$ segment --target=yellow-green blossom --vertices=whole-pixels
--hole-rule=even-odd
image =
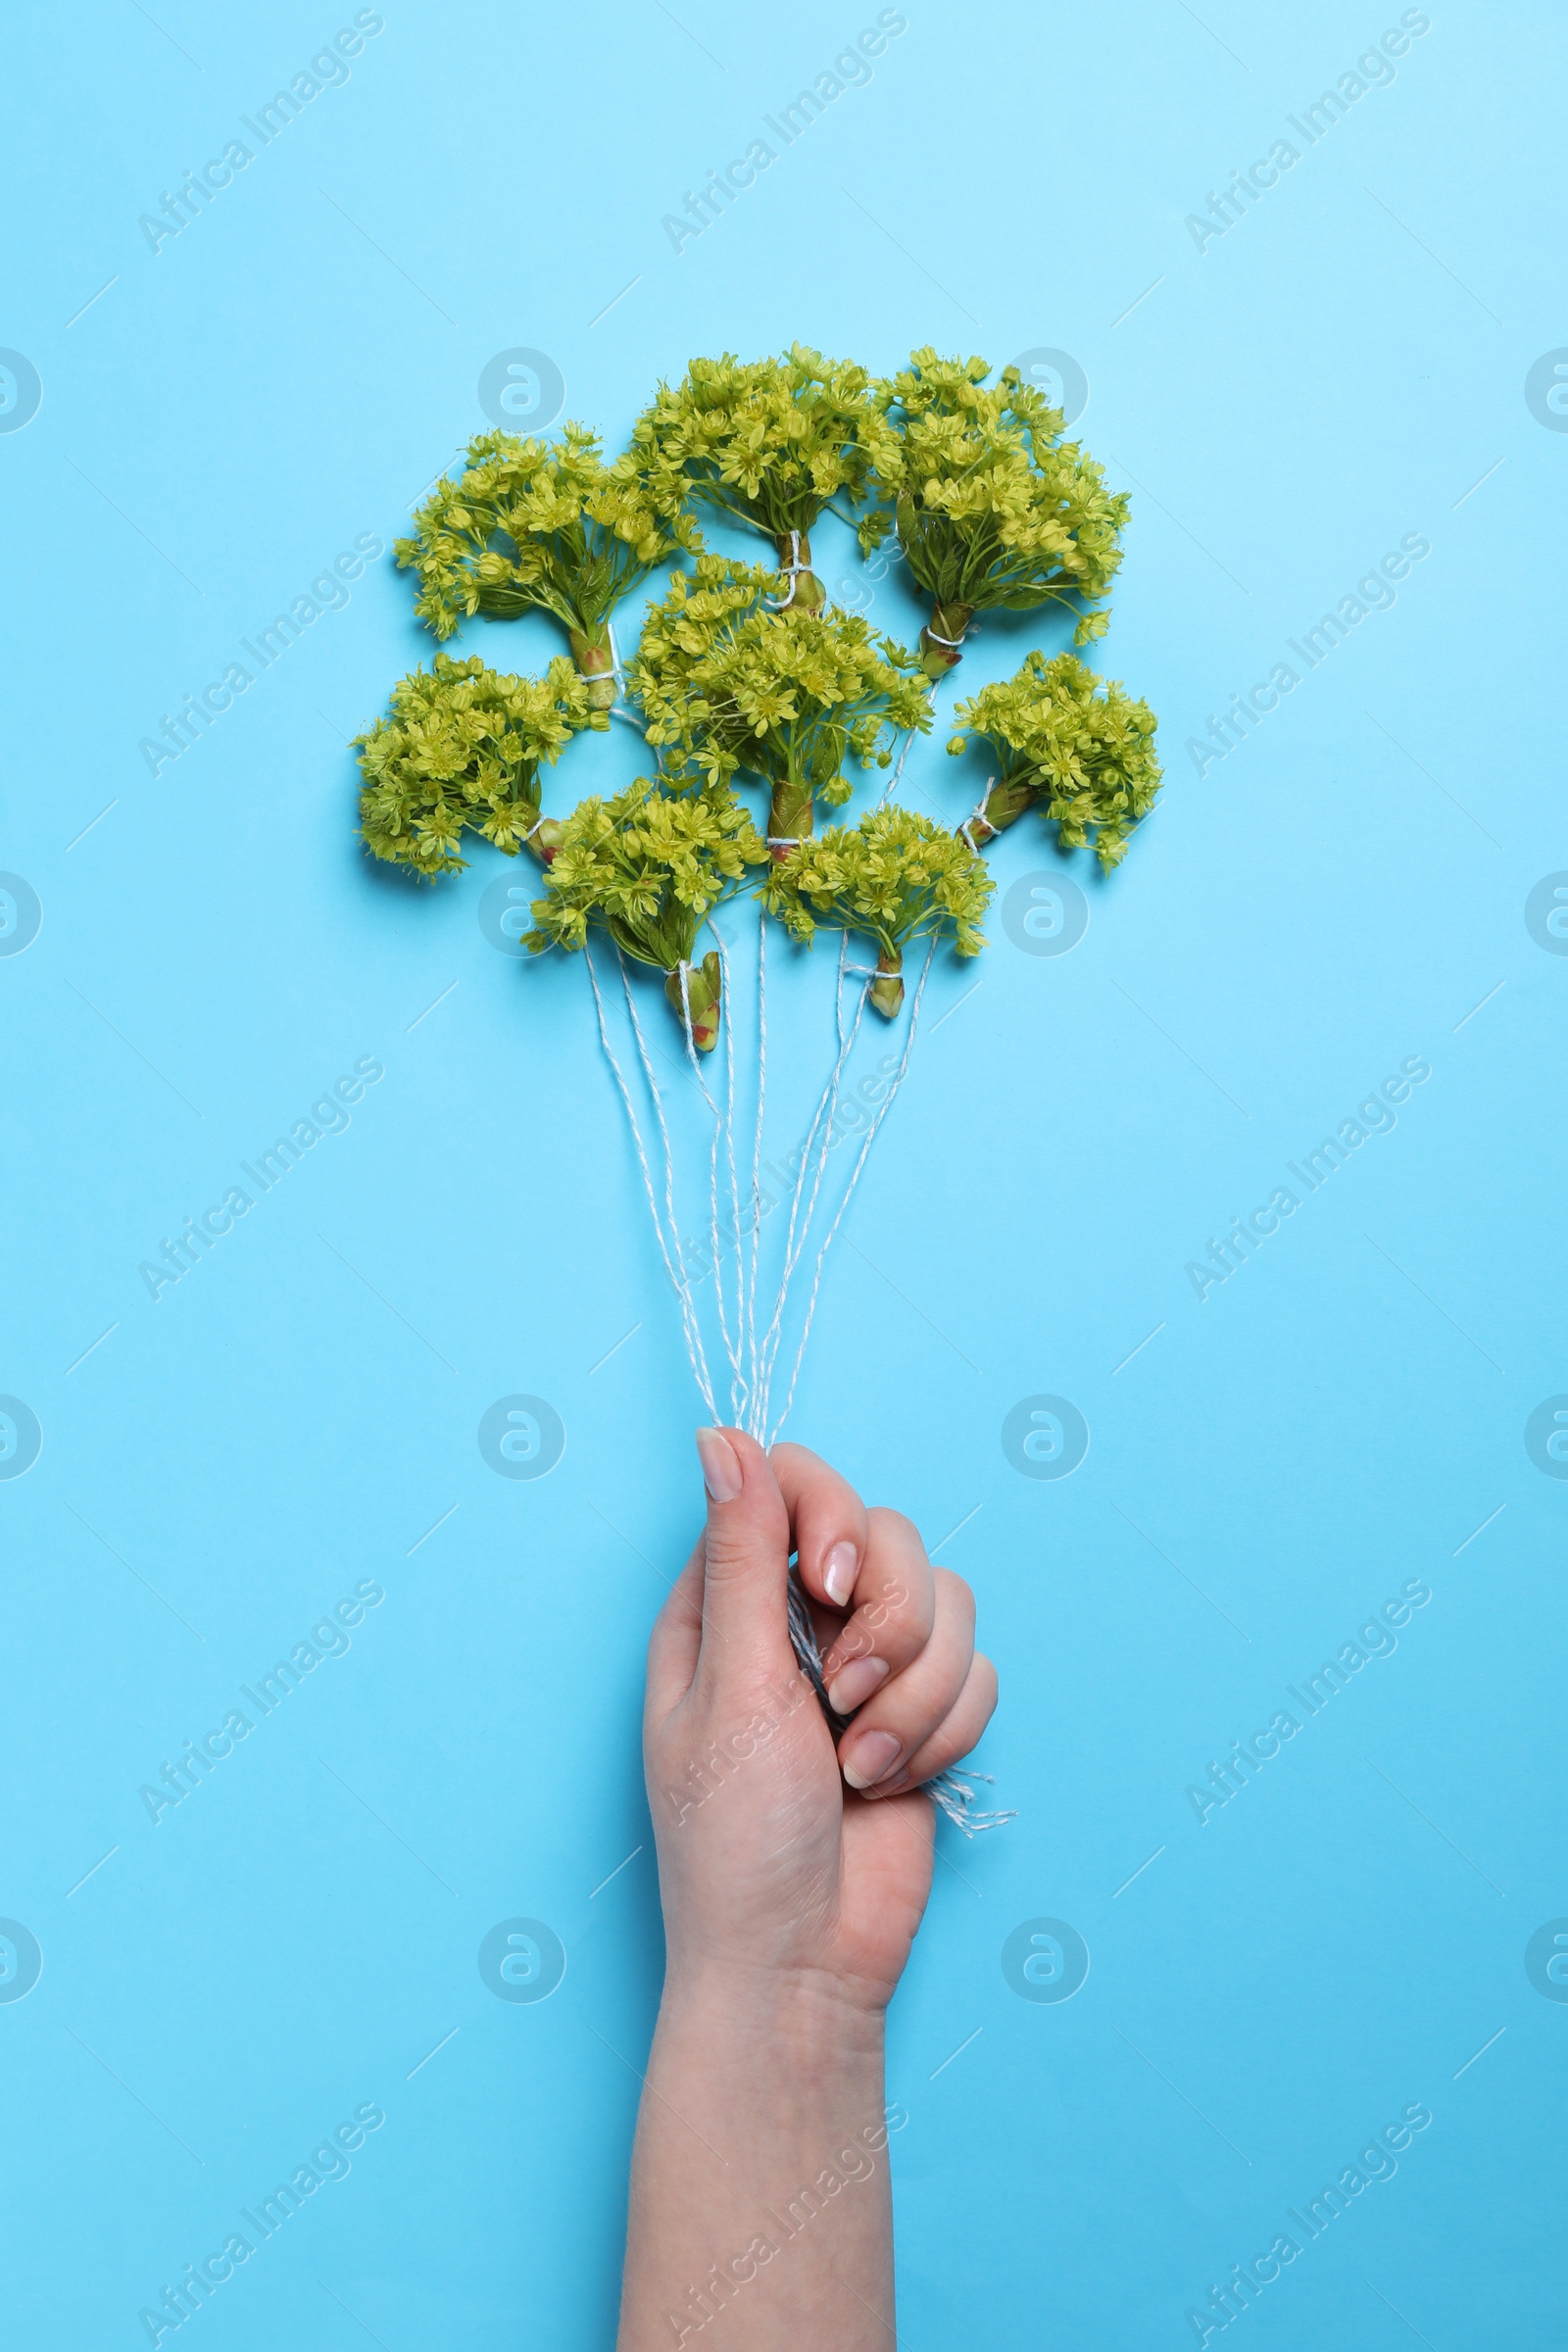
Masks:
[[[959,644],[975,612],[996,608],[1026,611],[1055,602],[1079,612],[1076,643],[1102,634],[1106,616],[1090,609],[1106,595],[1118,564],[1129,500],[1106,490],[1102,469],[1074,443],[1064,442],[1062,415],[1009,367],[995,387],[986,388],[987,362],[941,360],[929,345],[912,353],[909,368],[878,387],[879,422],[869,435],[880,485],[891,501],[903,556],[935,609],[920,641],[925,668],[935,678],[956,664]],[[880,512],[861,524],[862,546],[869,550],[886,523]]]
[[[427,878],[464,867],[460,839],[466,826],[511,855],[526,844],[547,859],[551,823],[542,819],[538,766],[555,760],[574,733],[586,727],[608,729],[608,717],[590,707],[590,690],[565,658],[553,660],[543,679],[497,673],[480,662],[437,654],[432,670],[410,673],[392,689],[390,715],[355,740],[365,783],[359,799],[363,837],[372,855]]]
[[[622,952],[666,974],[666,993],[678,1012],[683,1011],[683,975],[696,1046],[707,1052],[715,1042],[719,1013],[717,954],[693,964],[696,934],[713,906],[739,887],[748,869],[766,862],[766,851],[746,810],[723,784],[672,795],[649,779],[639,779],[610,801],[586,798],[563,824],[546,878],[546,895],[532,905],[535,926],[526,943],[536,953],[555,943],[572,951],[584,947],[591,924],[601,926]]]
[[[660,386],[654,401],[633,428],[632,449],[648,479],[668,496],[687,496],[773,542],[781,564],[798,564],[779,589],[780,609],[793,614],[820,612],[826,599],[822,582],[811,569],[809,533],[823,506],[837,497],[852,508],[865,499],[872,465],[864,434],[877,417],[869,373],[856,364],[829,360],[797,343],[784,356],[743,364],[727,353],[717,360],[694,359],[680,384]]]
[[[767,880],[762,893],[765,905],[797,939],[809,946],[820,924],[857,932],[876,943],[878,976],[871,986],[871,1002],[890,1018],[903,1004],[903,950],[908,942],[951,928],[958,955],[973,956],[986,944],[980,927],[994,885],[983,860],[956,836],[910,808],[889,803],[865,814],[856,828],[834,828],[795,849]]]
[[[1156,721],[1148,704],[1130,697],[1118,682],[1100,679],[1070,653],[1052,659],[1035,650],[1011,680],[986,686],[956,710],[957,728],[947,749],[959,755],[973,733],[988,742],[998,769],[982,813],[964,827],[978,848],[1035,804],[1056,824],[1061,848],[1093,847],[1104,871],[1121,861],[1129,833],[1153,805],[1162,774],[1153,744]]]
[[[415,536],[396,542],[397,562],[417,573],[420,584],[416,610],[443,640],[473,612],[504,619],[537,609],[551,612],[565,628],[580,670],[603,681],[595,687],[596,704],[606,708],[615,699],[608,622],[615,606],[654,568],[701,540],[676,489],[642,473],[633,456],[606,465],[597,435],[571,422],[554,441],[540,441],[490,431],[470,442],[461,478],[442,477],[415,515]]]
[[[889,639],[874,636],[863,617],[841,611],[785,616],[769,611],[760,594],[766,572],[705,555],[647,614],[639,653],[629,668],[630,688],[645,716],[649,741],[662,749],[669,779],[728,784],[738,773],[758,776],[771,788],[768,835],[778,844],[810,834],[815,801],[840,806],[851,794],[845,762],[887,765],[894,730],[926,730],[931,722],[929,692],[909,653]]]

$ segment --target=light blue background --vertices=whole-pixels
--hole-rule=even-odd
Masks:
[[[387,1],[384,32],[181,234],[153,254],[136,223],[353,14],[105,1],[13,13],[1,174],[13,245],[0,334],[40,371],[41,410],[1,443],[7,719],[0,862],[38,892],[42,930],[0,969],[8,1051],[3,1388],[38,1414],[42,1455],[1,1493],[6,1742],[1,1908],[42,1944],[42,1980],[0,2014],[9,2325],[36,2352],[143,2343],[137,2314],[364,2101],[387,2122],[200,2317],[217,2348],[606,2346],[613,2328],[627,2147],[662,1959],[636,1729],[646,1627],[698,1521],[693,1397],[578,967],[523,968],[484,944],[474,910],[496,857],[432,894],[364,870],[347,740],[429,646],[386,559],[156,781],[136,745],[361,533],[389,541],[480,416],[479,369],[512,345],[552,354],[575,415],[614,435],[692,353],[808,341],[891,368],[910,349],[1071,352],[1091,379],[1082,434],[1135,503],[1102,665],[1160,711],[1167,793],[1109,887],[1077,858],[1093,920],[1069,956],[1020,955],[1000,926],[976,976],[939,963],[915,1062],[836,1255],[793,1430],[918,1522],[975,1588],[1004,1700],[983,1755],[1019,1822],[971,1848],[952,1837],[891,2032],[903,2342],[1143,2351],[1196,2340],[1186,2315],[1410,2102],[1434,2122],[1247,2314],[1253,2349],[1561,2344],[1562,2057],[1568,2015],[1526,1980],[1527,1938],[1568,1907],[1562,1841],[1563,1487],[1526,1455],[1526,1417],[1568,1382],[1561,1341],[1564,961],[1526,931],[1526,894],[1567,861],[1560,718],[1565,438],[1526,408],[1526,370],[1568,339],[1560,271],[1561,34],[1553,10],[1434,4],[1430,31],[1231,229],[1200,252],[1184,220],[1352,65],[1398,9],[930,7],[720,220],[677,255],[660,222],[876,16],[812,0],[767,18],[696,0],[574,12]],[[152,1301],[136,1267],[362,1055],[386,1077],[193,1274]],[[1183,1791],[1411,1577],[1432,1602],[1236,1800],[1200,1825]],[[1184,1265],[1409,1055],[1432,1077],[1245,1268],[1199,1302]],[[152,1824],[136,1792],[362,1579],[386,1599],[198,1792]],[[1200,777],[1183,747],[1409,531],[1433,552],[1242,746]],[[515,1390],[550,1399],[568,1441],[548,1479],[496,1478],[474,1441],[484,1408]],[[481,1936],[517,1914],[552,1925],[569,1965],[544,2005],[496,2000],[475,1968]],[[1036,1391],[1071,1397],[1093,1436],[1072,1478],[1020,1478],[1000,1447],[1004,1414]],[[1073,1924],[1093,1965],[1066,2004],[1019,2000],[999,1966],[1008,1932],[1042,1914]],[[910,760],[909,787],[955,822],[981,777],[931,747]],[[965,690],[1064,631],[1002,620],[965,655]],[[574,745],[556,784],[569,798],[631,772],[630,741]],[[798,1070],[820,1061],[828,976],[800,977]],[[991,853],[1003,887],[1056,856],[1027,821]],[[557,648],[533,621],[466,640],[523,667]],[[917,611],[895,575],[872,612],[907,633]]]

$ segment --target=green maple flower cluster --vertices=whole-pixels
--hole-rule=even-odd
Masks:
[[[875,943],[869,1001],[890,1018],[904,1003],[904,949],[946,932],[962,956],[977,953],[992,882],[978,852],[1033,805],[1068,849],[1091,845],[1108,872],[1159,789],[1152,712],[1071,656],[1031,653],[1015,676],[958,705],[950,752],[984,739],[997,762],[982,808],[953,832],[896,802],[817,835],[814,812],[850,799],[850,764],[888,766],[895,742],[931,729],[933,697],[977,612],[1059,607],[1077,613],[1077,643],[1102,634],[1129,504],[1064,431],[1062,416],[1009,368],[993,386],[983,360],[942,360],[927,346],[890,380],[800,345],[775,358],[694,360],[678,385],[661,384],[621,456],[607,462],[597,435],[572,422],[551,441],[486,432],[469,444],[461,477],[438,481],[395,554],[418,578],[417,614],[444,641],[474,613],[501,620],[543,610],[564,626],[573,658],[553,660],[543,680],[508,676],[445,654],[394,689],[390,715],[360,738],[362,830],[369,852],[427,879],[460,868],[466,828],[512,856],[526,848],[545,869],[529,947],[580,949],[598,926],[621,953],[660,970],[691,1046],[711,1051],[722,1009],[720,956],[696,957],[697,935],[718,902],[754,882],[764,906],[804,945],[826,923]],[[933,608],[915,654],[830,603],[811,563],[809,534],[825,508],[856,525],[865,556],[890,539]],[[579,731],[608,729],[612,710],[640,725],[662,772],[560,819],[543,816],[538,775]],[[613,610],[655,567],[690,557],[647,614],[622,686],[610,627]],[[697,509],[771,541],[779,568],[732,562],[704,548]],[[765,833],[738,796],[755,783],[769,797]]]
[[[585,946],[591,923],[601,925],[621,952],[666,974],[666,993],[700,1050],[710,1051],[716,1040],[720,999],[720,963],[716,952],[694,963],[696,933],[712,908],[741,883],[748,869],[766,862],[767,852],[748,813],[723,784],[672,795],[647,779],[639,779],[609,802],[591,796],[561,825],[545,897],[533,905],[536,927],[526,942],[536,952],[555,944],[573,951]]]
[[[460,839],[466,827],[512,856],[527,845],[547,863],[558,827],[542,816],[538,766],[554,762],[573,734],[587,727],[608,728],[608,716],[590,707],[591,690],[566,659],[552,660],[544,680],[499,674],[476,659],[465,661],[438,653],[431,673],[414,672],[393,688],[391,714],[356,740],[364,781],[360,804],[363,837],[371,855],[428,878],[463,868]]]
[[[943,361],[927,346],[911,355],[910,367],[877,390],[881,423],[869,438],[881,492],[891,502],[903,558],[935,608],[920,639],[925,667],[934,678],[956,664],[959,646],[976,612],[999,608],[1022,612],[1054,603],[1080,611],[1075,641],[1082,644],[1103,633],[1108,616],[1091,609],[1109,592],[1130,502],[1105,488],[1102,469],[1075,444],[1062,442],[1062,415],[1009,367],[994,389],[985,387],[986,361]],[[873,514],[861,527],[862,545],[869,549],[883,516]]]
[[[796,343],[783,358],[744,364],[732,357],[693,361],[678,386],[661,385],[653,403],[633,427],[632,446],[664,495],[692,499],[773,543],[790,581],[780,608],[804,614],[819,614],[826,603],[826,589],[811,567],[809,533],[823,507],[839,494],[856,507],[869,495],[872,459],[868,436],[878,417],[875,389],[867,370],[852,363],[826,361],[815,351]]]
[[[987,740],[999,767],[980,809],[963,828],[977,848],[998,835],[1031,806],[1040,805],[1063,848],[1093,847],[1107,873],[1124,858],[1129,834],[1153,804],[1162,772],[1153,749],[1155,717],[1146,703],[1129,697],[1118,682],[1101,680],[1070,653],[1051,660],[1034,650],[1011,681],[988,685],[956,710],[959,726],[947,747],[955,756],[964,751],[971,732]]]
[[[887,803],[866,813],[856,828],[835,828],[797,847],[763,886],[763,902],[795,938],[809,947],[821,922],[870,938],[879,952],[869,996],[876,1008],[892,1018],[904,1004],[903,950],[912,941],[952,926],[958,955],[972,956],[986,944],[979,928],[995,885],[983,861],[962,839],[905,806]]]
[[[474,612],[507,619],[534,609],[550,612],[564,626],[580,671],[593,680],[597,707],[609,708],[616,698],[609,624],[612,612],[651,570],[700,541],[677,488],[626,460],[606,466],[598,436],[570,422],[554,444],[492,431],[471,441],[461,479],[442,478],[415,515],[415,535],[395,543],[397,564],[417,573],[420,584],[416,610],[438,638],[445,639]]]
[[[932,721],[928,691],[909,654],[855,613],[770,612],[760,593],[767,574],[712,557],[700,557],[691,575],[677,574],[666,597],[648,613],[629,684],[645,717],[648,742],[663,750],[666,774],[727,784],[740,773],[757,777],[769,787],[768,838],[778,857],[812,831],[814,805],[840,806],[853,791],[844,771],[852,758],[863,767],[890,763],[892,730],[927,731]]]

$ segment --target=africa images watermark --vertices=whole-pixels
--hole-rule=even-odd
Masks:
[[[1184,1269],[1201,1303],[1211,1289],[1225,1283],[1246,1264],[1263,1241],[1280,1231],[1283,1221],[1294,1216],[1308,1196],[1319,1191],[1373,1134],[1392,1132],[1397,1121],[1395,1105],[1408,1102],[1415,1086],[1426,1084],[1433,1067],[1420,1055],[1409,1055],[1341,1122],[1335,1135],[1325,1137],[1316,1149],[1303,1154],[1303,1163],[1286,1161],[1286,1167],[1303,1190],[1298,1194],[1283,1184],[1274,1190],[1267,1203],[1254,1208],[1245,1219],[1232,1215],[1227,1237],[1207,1240],[1205,1260],[1190,1259]]]
[[[1315,625],[1302,632],[1303,643],[1290,637],[1285,642],[1302,664],[1300,672],[1284,660],[1273,665],[1267,680],[1231,697],[1231,710],[1222,717],[1209,714],[1207,738],[1189,737],[1185,747],[1200,777],[1205,775],[1208,766],[1227,758],[1282,701],[1374,610],[1389,611],[1397,600],[1393,582],[1405,579],[1413,565],[1433,552],[1425,534],[1413,530],[1402,535],[1397,550],[1391,550]]]
[[[773,2206],[761,2209],[767,2227],[755,2232],[741,2253],[707,2269],[701,2286],[689,2285],[684,2311],[665,2310],[662,2315],[673,2347],[683,2346],[737,2300],[741,2288],[755,2279],[762,2268],[778,2257],[848,2185],[868,2180],[876,2174],[875,2155],[885,2150],[890,2135],[906,2126],[909,2114],[897,2100],[886,2105],[881,2123],[864,2125],[856,2139],[841,2148],[785,2205],[783,2216]]]
[[[1287,2207],[1287,2214],[1299,2238],[1285,2230],[1277,2233],[1267,2251],[1245,2265],[1235,2264],[1224,2285],[1211,2285],[1204,2308],[1189,2308],[1186,2315],[1196,2342],[1200,2348],[1238,2320],[1282,2273],[1375,2182],[1391,2180],[1398,2170],[1396,2157],[1410,2148],[1414,2134],[1428,2129],[1434,2118],[1424,2101],[1405,2104],[1397,2121],[1384,2126],[1346,2167],[1312,2198],[1303,2201],[1304,2211]]]
[[[137,746],[155,779],[164,765],[178,760],[254,682],[261,672],[270,667],[326,611],[345,609],[351,600],[347,583],[355,581],[384,550],[381,538],[364,532],[293,600],[287,612],[279,612],[267,627],[258,631],[256,644],[243,637],[239,642],[256,666],[254,671],[237,662],[228,664],[221,678],[202,688],[199,698],[184,693],[179,714],[161,713],[158,735],[142,737]]]
[[[237,2230],[228,2235],[220,2250],[196,2264],[186,2264],[178,2285],[162,2287],[160,2303],[137,2312],[148,2342],[155,2347],[202,2310],[204,2305],[296,2211],[327,2181],[344,2180],[352,2169],[349,2157],[364,2148],[368,2134],[379,2130],[386,2120],[384,2109],[374,2100],[359,2103],[350,2121],[339,2124],[291,2175],[259,2203],[257,2211],[238,2209],[252,2236]]]
[[[1265,1763],[1271,1762],[1304,1727],[1304,1721],[1316,1717],[1371,1659],[1391,1657],[1397,1646],[1396,1633],[1410,1625],[1414,1611],[1426,1607],[1434,1596],[1431,1587],[1418,1577],[1405,1581],[1397,1595],[1390,1597],[1313,1675],[1303,1677],[1303,1687],[1285,1686],[1293,1701],[1303,1711],[1299,1719],[1285,1707],[1276,1711],[1269,1725],[1244,1741],[1233,1740],[1225,1762],[1209,1761],[1206,1783],[1189,1785],[1184,1792],[1200,1825],[1206,1826],[1210,1814],[1235,1800]]]
[[[1302,110],[1302,116],[1289,115],[1285,120],[1310,149],[1373,87],[1390,87],[1397,75],[1393,60],[1403,56],[1431,27],[1432,20],[1421,9],[1406,9],[1397,27],[1391,27],[1338,77],[1337,83]],[[1201,255],[1212,241],[1225,235],[1302,157],[1302,150],[1284,137],[1274,140],[1266,157],[1255,160],[1244,173],[1233,170],[1227,189],[1208,192],[1206,214],[1189,214],[1184,223]]]
[[[158,1261],[142,1260],[137,1270],[155,1303],[164,1290],[181,1281],[233,1226],[326,1135],[346,1132],[351,1122],[348,1106],[360,1102],[368,1087],[377,1084],[385,1074],[384,1066],[371,1055],[364,1055],[309,1107],[288,1131],[258,1156],[257,1166],[242,1160],[238,1164],[256,1193],[231,1185],[221,1200],[204,1209],[199,1220],[186,1215],[178,1239],[163,1239]]]
[[[813,1687],[804,1671],[799,1671],[784,1691],[768,1684],[761,1693],[766,1704],[757,1707],[742,1728],[710,1744],[708,1753],[689,1764],[680,1788],[670,1788],[667,1792],[676,1827],[684,1826],[689,1815],[710,1799],[741,1765],[768,1744],[780,1727],[813,1696]]]
[[[363,1579],[292,1647],[288,1657],[258,1678],[258,1687],[238,1686],[246,1703],[256,1711],[254,1719],[239,1708],[229,1709],[221,1724],[204,1734],[199,1743],[186,1739],[180,1762],[164,1761],[158,1785],[142,1784],[137,1792],[154,1826],[160,1825],[164,1812],[182,1803],[264,1719],[276,1710],[295,1688],[327,1657],[342,1657],[351,1647],[350,1632],[362,1625],[368,1610],[378,1607],[386,1597],[384,1588],[373,1579]]]
[[[257,113],[259,120],[242,114],[238,119],[258,144],[254,149],[241,138],[232,138],[197,172],[187,171],[178,189],[160,191],[161,212],[141,215],[137,223],[154,255],[190,225],[257,156],[325,88],[341,86],[351,78],[347,60],[361,55],[367,41],[382,32],[385,21],[375,10],[360,10],[352,26],[343,27],[293,76],[287,89],[279,89]]]
[[[710,170],[702,191],[685,191],[683,213],[666,213],[660,222],[677,254],[718,220],[740,194],[755,184],[760,172],[766,170],[849,88],[864,86],[874,77],[870,61],[883,55],[891,42],[908,29],[908,21],[899,9],[883,9],[873,26],[864,29],[779,113],[761,118],[779,146],[760,136],[752,139],[743,156],[730,161],[721,172]]]
[[[897,1070],[898,1055],[880,1055],[873,1069],[862,1076],[853,1090],[845,1086],[829,1117],[825,1138],[812,1129],[780,1163],[770,1159],[760,1164],[756,1201],[746,1200],[718,1212],[716,1231],[720,1256],[756,1230],[779,1205],[792,1200],[808,1185],[803,1162],[808,1171],[812,1153],[819,1154],[825,1166],[825,1154],[857,1135],[877,1115]],[[695,1288],[702,1286],[713,1271],[712,1235],[682,1237],[683,1265]]]

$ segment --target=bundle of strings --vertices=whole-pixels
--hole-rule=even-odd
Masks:
[[[829,1154],[844,1131],[837,1127],[845,1079],[878,967],[850,964],[847,935],[842,936],[834,996],[836,1052],[809,1122],[789,1196],[776,1293],[767,1308],[770,1279],[762,1284],[763,1153],[767,1068],[767,917],[760,906],[757,943],[756,1091],[749,1183],[742,1178],[736,1152],[736,1036],[739,1009],[726,935],[710,922],[719,958],[724,1014],[722,1078],[711,1088],[697,1055],[689,997],[690,964],[679,966],[685,1051],[691,1074],[708,1114],[706,1250],[677,1210],[676,1152],[665,1102],[624,957],[617,950],[621,990],[651,1126],[646,1137],[630,1081],[612,1040],[611,1018],[591,944],[585,950],[601,1040],[626,1114],[661,1258],[677,1300],[692,1374],[711,1422],[721,1420],[718,1396],[727,1382],[730,1423],[770,1448],[792,1410],[828,1256],[878,1133],[906,1077],[937,941],[932,938],[913,993],[902,1054],[863,1133],[842,1190],[826,1184]],[[795,1653],[836,1737],[847,1725],[828,1702],[817,1637],[797,1569],[791,1567],[788,1621]],[[977,1809],[972,1781],[991,1777],[949,1770],[923,1785],[934,1802],[967,1837],[1014,1817]],[[773,1413],[774,1391],[787,1331],[799,1323],[781,1407]],[[699,1303],[710,1270],[717,1346],[710,1350]],[[792,1314],[792,1291],[814,1242],[804,1313]],[[861,980],[848,1012],[845,989]]]

